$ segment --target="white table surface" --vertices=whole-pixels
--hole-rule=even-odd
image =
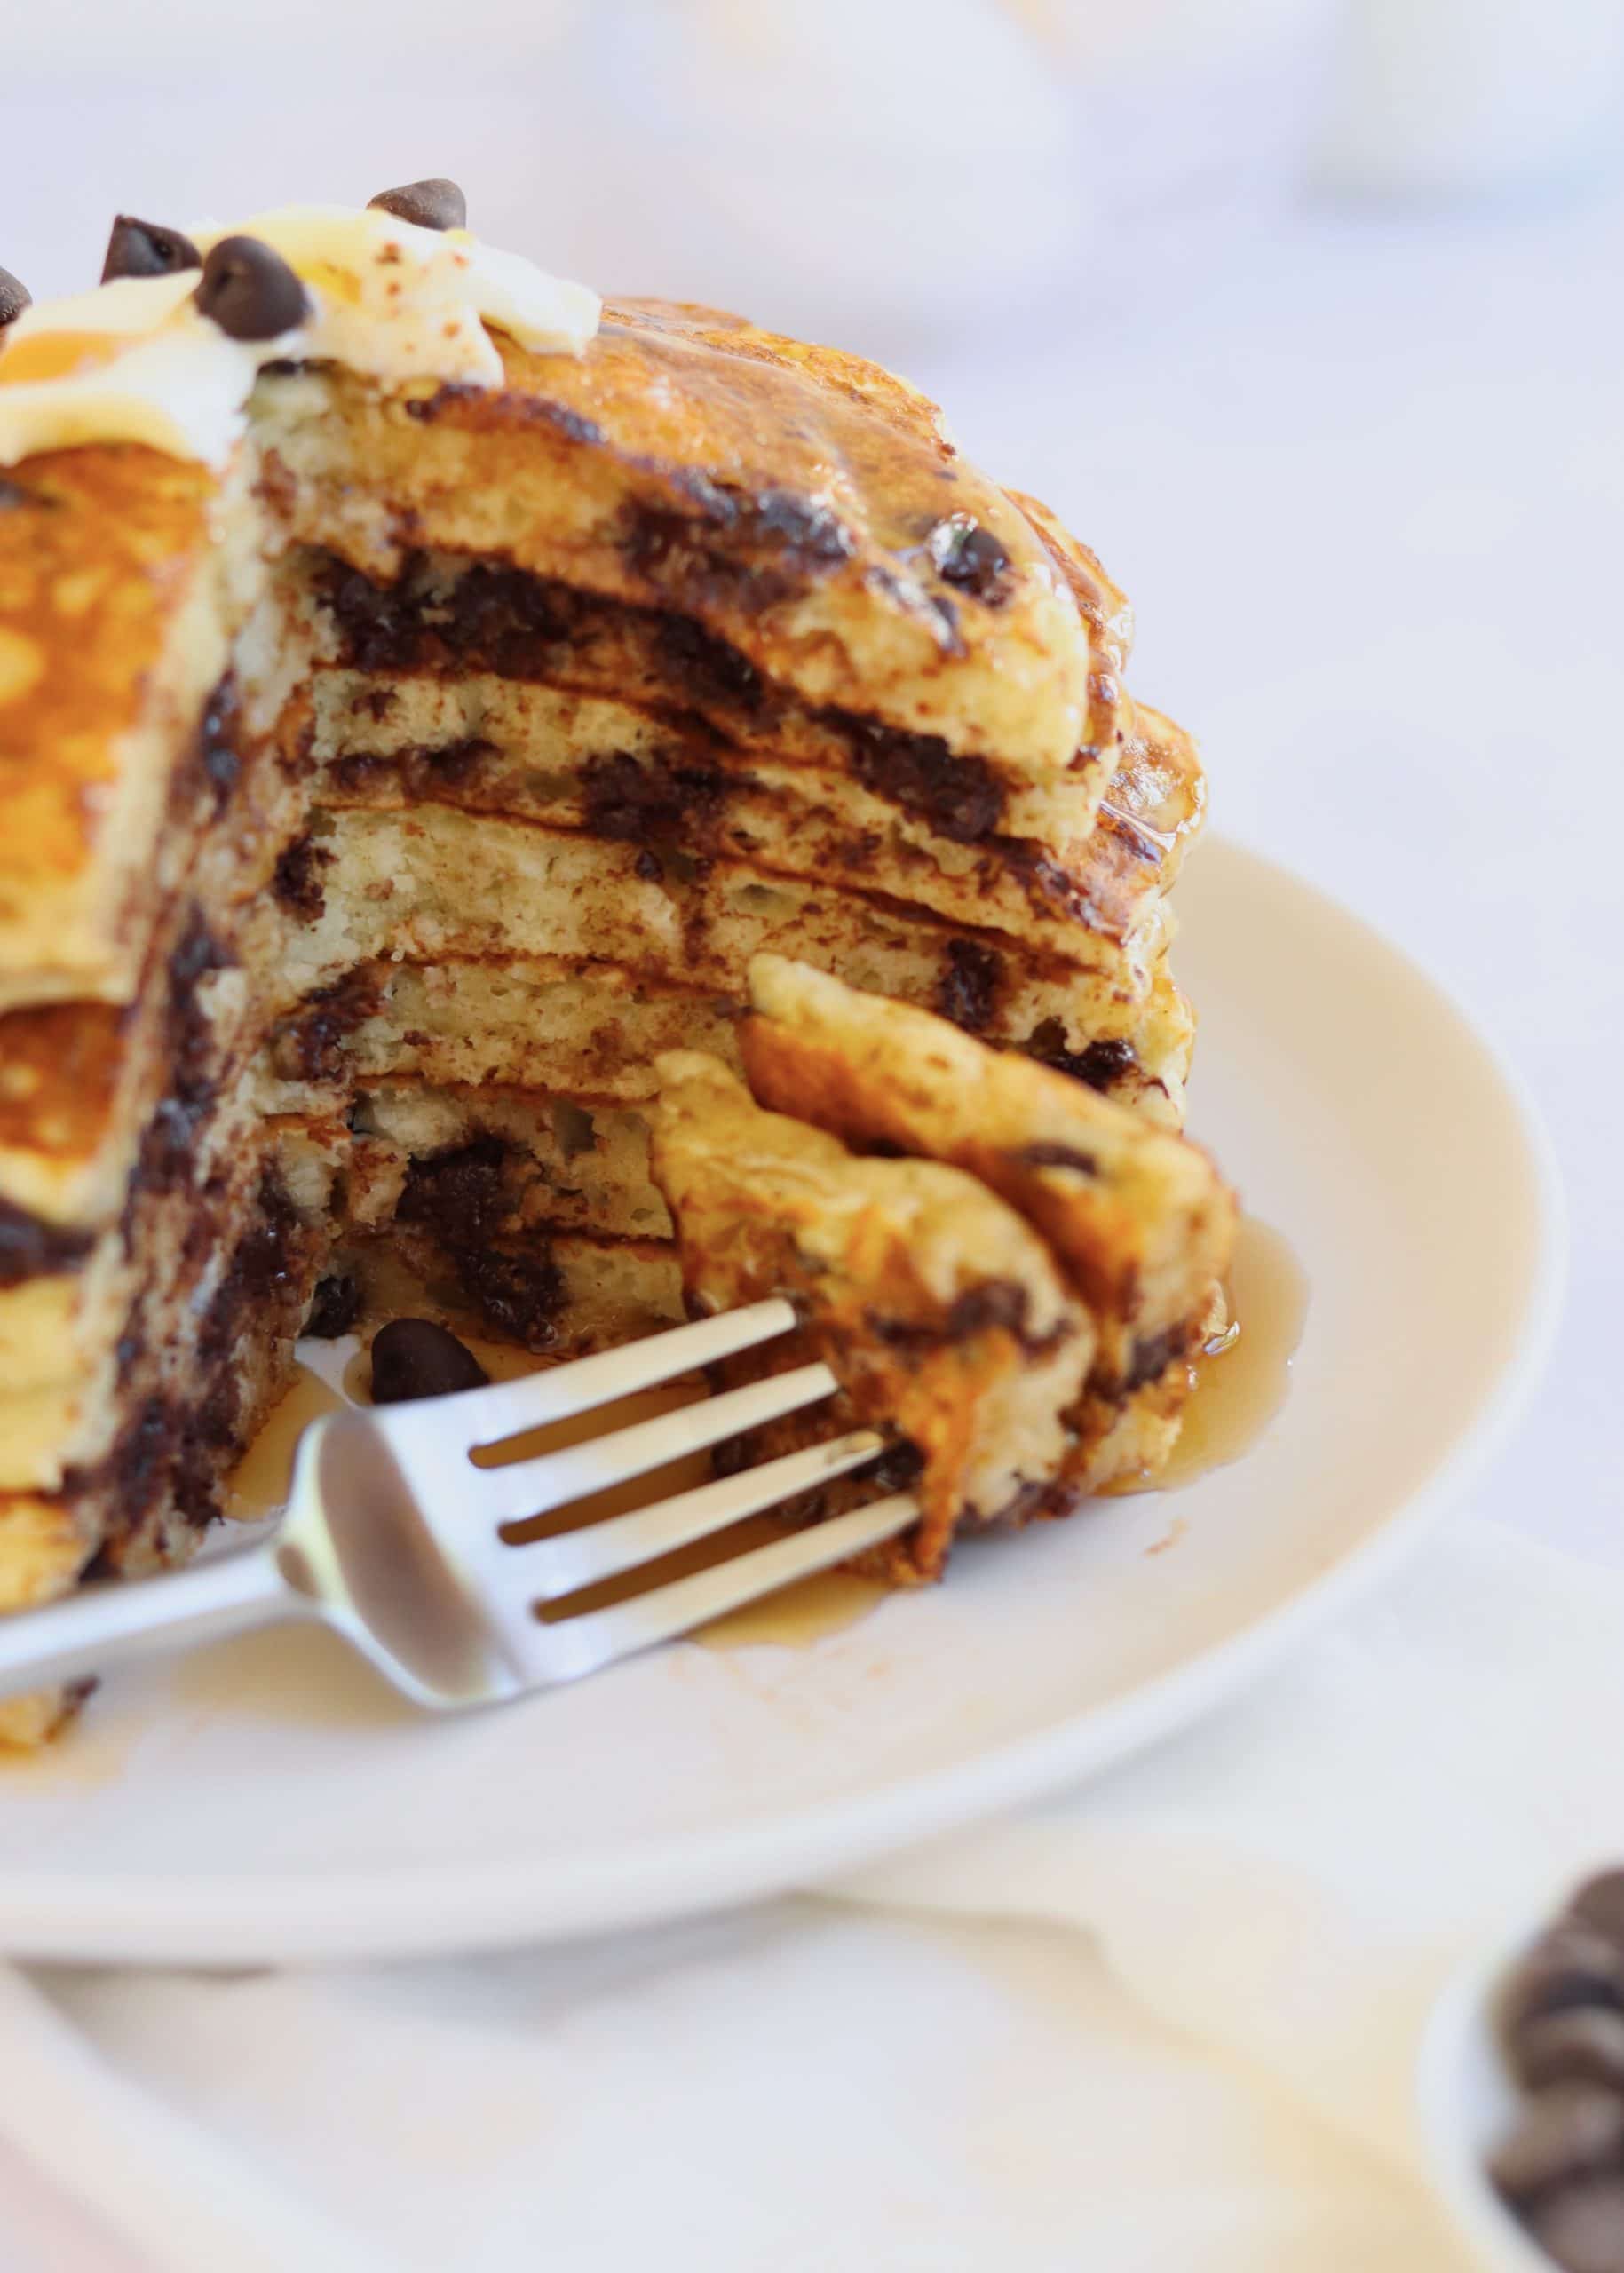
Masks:
[[[915,363],[914,375],[946,402],[965,448],[1003,479],[1044,495],[1097,549],[1135,599],[1141,628],[1132,684],[1200,734],[1211,771],[1216,823],[1340,895],[1413,950],[1495,1032],[1543,1104],[1566,1176],[1574,1227],[1571,1301],[1550,1380],[1475,1508],[1602,1561],[1624,1564],[1613,1312],[1624,1272],[1624,1216],[1615,1127],[1624,1111],[1624,971],[1614,862],[1624,826],[1624,641],[1618,622],[1624,515],[1624,198],[1514,216],[1355,217],[1305,209],[1264,225],[1250,241],[1197,246],[1174,267],[1102,296],[1080,278],[1072,331]],[[20,2273],[127,2273],[132,2261],[0,2152],[0,2260]]]

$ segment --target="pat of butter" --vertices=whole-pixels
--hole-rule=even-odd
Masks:
[[[232,340],[195,308],[196,269],[154,279],[119,279],[91,292],[28,307],[0,338],[0,464],[12,464],[40,451],[93,442],[131,441],[218,465],[228,459],[244,429],[243,409],[260,367],[275,360],[332,360],[387,386],[425,378],[494,389],[503,384],[503,361],[487,324],[532,352],[581,352],[597,330],[602,304],[588,288],[548,275],[524,258],[481,244],[466,231],[429,231],[380,210],[293,205],[226,228],[210,224],[190,233],[203,256],[225,235],[250,234],[281,253],[305,282],[310,307],[304,323],[270,341]]]
[[[28,311],[53,321],[10,343],[0,358],[0,463],[11,465],[41,451],[104,442],[139,442],[174,456],[218,464],[227,460],[242,430],[242,408],[265,350],[263,345],[232,342],[191,305],[188,292],[185,303],[154,329],[143,334],[116,327],[99,334],[101,352],[76,353],[73,366],[53,376],[28,376],[59,341],[93,343],[98,337],[82,321],[80,304],[58,304],[62,311],[74,307],[75,321],[57,331],[51,304]],[[14,355],[19,358],[20,376],[7,369]],[[184,281],[194,288],[195,271]]]

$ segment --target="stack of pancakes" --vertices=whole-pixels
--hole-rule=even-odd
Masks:
[[[877,368],[691,307],[613,304],[582,356],[528,354],[499,335],[504,386],[382,385],[331,365],[268,368],[250,401],[248,439],[223,472],[133,444],[88,444],[26,459],[0,481],[0,1604],[35,1601],[81,1575],[183,1553],[218,1504],[221,1478],[289,1378],[298,1332],[340,1333],[407,1310],[551,1355],[631,1335],[684,1314],[670,1206],[649,1174],[649,1117],[661,1052],[702,1050],[736,1068],[749,959],[764,950],[908,1003],[1178,1130],[1192,1023],[1168,971],[1168,890],[1201,814],[1202,777],[1188,739],[1124,692],[1128,611],[1094,559],[1033,502],[1002,493],[956,455],[931,403]]]

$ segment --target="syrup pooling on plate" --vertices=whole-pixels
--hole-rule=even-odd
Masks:
[[[1287,1239],[1267,1224],[1248,1216],[1240,1223],[1227,1287],[1230,1323],[1194,1359],[1192,1392],[1184,1408],[1181,1431],[1168,1462],[1155,1476],[1112,1487],[1112,1494],[1176,1489],[1245,1456],[1277,1415],[1289,1393],[1291,1362],[1303,1334],[1309,1298],[1307,1277]]]
[[[836,1570],[812,1575],[699,1628],[686,1638],[717,1651],[762,1644],[804,1648],[868,1616],[887,1591],[878,1581]],[[747,1518],[725,1531],[570,1597],[550,1612],[549,1620],[606,1606],[788,1537],[798,1527],[770,1510]],[[619,1399],[581,1416],[525,1433],[503,1444],[498,1465],[536,1457],[675,1410],[705,1394],[703,1382],[692,1378]],[[511,1531],[516,1539],[541,1538],[636,1509],[711,1480],[709,1455],[698,1453]],[[511,1345],[462,1337],[493,1380],[510,1380],[543,1368],[547,1362]],[[370,1354],[358,1350],[344,1369],[344,1392],[354,1404],[369,1404]],[[273,1416],[265,1436],[280,1433],[283,1415],[305,1385],[301,1383]],[[279,1461],[264,1472],[286,1477],[292,1437]],[[313,1404],[292,1427],[292,1432],[331,1406]]]
[[[1173,1454],[1158,1475],[1113,1487],[1108,1495],[1178,1488],[1243,1457],[1275,1418],[1289,1393],[1291,1364],[1305,1323],[1309,1296],[1307,1277],[1287,1239],[1266,1224],[1248,1216],[1240,1224],[1228,1284],[1230,1322],[1194,1361],[1195,1382]],[[839,1570],[815,1575],[720,1619],[691,1637],[707,1647],[724,1650],[765,1643],[803,1648],[869,1615],[887,1590],[876,1580]],[[305,1426],[344,1402],[313,1374],[304,1370],[236,1470],[229,1489],[228,1514],[236,1520],[264,1518],[285,1503],[296,1441]],[[567,1600],[551,1615],[571,1616],[621,1600],[788,1536],[796,1526],[768,1511]],[[705,1393],[702,1383],[692,1380],[646,1391],[510,1440],[501,1449],[501,1464],[544,1453],[673,1410]],[[709,1455],[696,1453],[519,1528],[519,1537],[541,1537],[640,1507],[709,1480]],[[493,1380],[513,1380],[547,1363],[513,1346],[468,1339],[468,1345]],[[364,1347],[350,1358],[344,1374],[344,1395],[353,1404],[369,1405],[370,1356]]]

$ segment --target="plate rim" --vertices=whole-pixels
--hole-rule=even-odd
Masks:
[[[85,1869],[0,1874],[0,1944],[18,1958],[192,1967],[402,1958],[552,1942],[663,1922],[803,1889],[1092,1776],[1191,1724],[1278,1661],[1300,1635],[1379,1582],[1485,1470],[1527,1408],[1546,1366],[1562,1312],[1567,1255],[1565,1197],[1553,1144],[1529,1084],[1493,1033],[1422,961],[1332,893],[1236,839],[1215,832],[1196,857],[1218,852],[1276,891],[1313,900],[1400,964],[1454,1020],[1497,1081],[1524,1146],[1534,1234],[1521,1319],[1498,1374],[1486,1384],[1478,1412],[1419,1486],[1397,1502],[1375,1528],[1288,1597],[1210,1646],[1106,1703],[947,1763],[854,1794],[791,1807],[739,1826],[663,1833],[656,1856],[637,1840],[594,1848],[582,1856],[463,1865],[451,1861],[340,1873],[95,1873],[87,1914]]]

